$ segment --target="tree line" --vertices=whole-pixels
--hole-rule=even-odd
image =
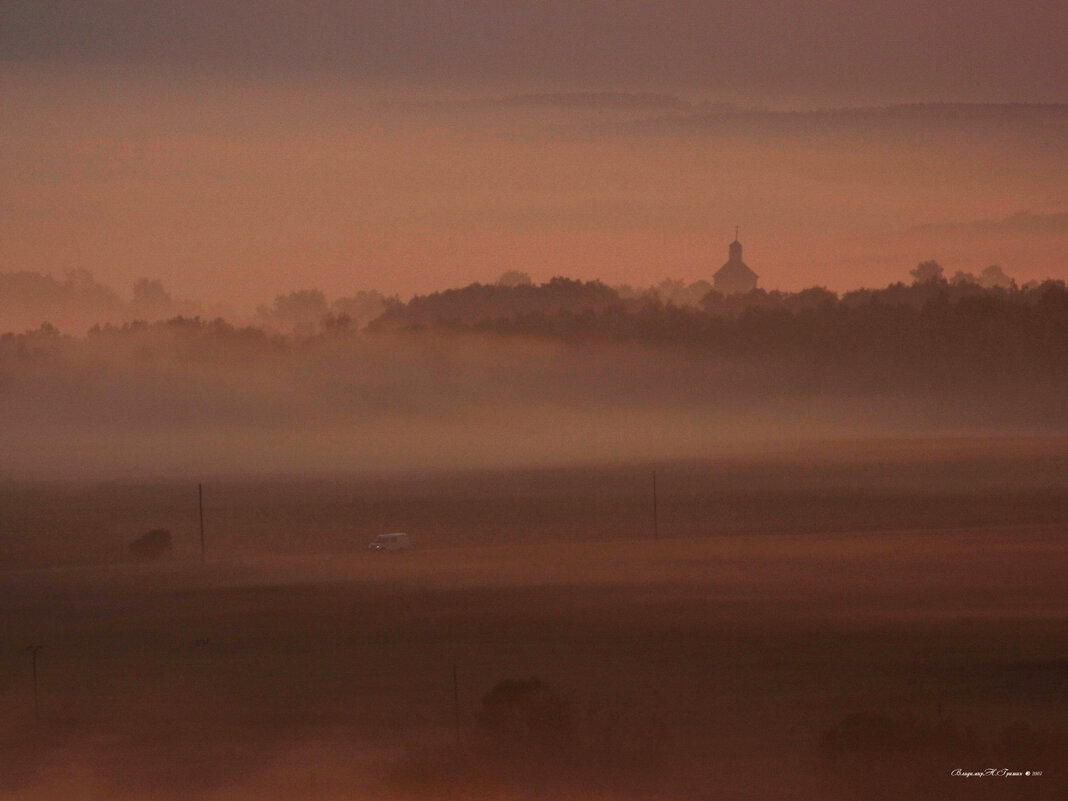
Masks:
[[[363,328],[338,304],[327,304],[320,292],[283,295],[251,325],[236,326],[224,320],[178,316],[164,321],[98,325],[91,329],[87,339],[97,344],[149,338],[166,351],[250,353],[285,350],[322,340],[388,334],[448,333],[540,338],[568,342],[607,341],[682,348],[738,360],[771,359],[817,370],[844,366],[851,374],[938,374],[944,379],[1025,373],[1059,379],[1068,375],[1068,290],[1062,280],[1018,286],[1009,279],[983,283],[974,277],[946,279],[937,264],[926,262],[913,271],[913,282],[839,294],[817,287],[791,292],[757,290],[743,295],[724,295],[712,291],[680,305],[663,297],[686,297],[685,286],[666,283],[642,292],[560,277],[538,285],[522,274],[508,273],[497,284],[477,284],[415,297],[406,303],[368,292],[347,301],[362,314],[379,313]],[[73,340],[47,324],[33,331],[0,336],[0,354],[8,358],[57,350]],[[298,318],[303,324],[286,332],[264,323],[265,316]]]

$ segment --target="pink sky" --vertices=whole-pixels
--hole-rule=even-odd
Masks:
[[[0,76],[6,119],[0,137],[0,271],[27,270],[56,274],[83,267],[124,293],[139,276],[159,277],[176,295],[249,307],[295,287],[318,287],[335,296],[370,287],[404,295],[495,278],[506,269],[522,269],[541,281],[558,274],[641,285],[666,278],[707,279],[723,261],[736,224],[763,287],[790,289],[821,283],[837,290],[903,279],[919,259],[938,258],[950,272],[998,263],[1020,280],[1066,276],[1068,154],[1064,109],[1044,109],[1038,117],[1004,108],[876,120],[838,116],[756,115],[709,117],[706,101],[800,109],[906,101],[1049,102],[1068,99],[1064,15],[1057,3],[1032,3],[1025,15],[1006,2],[872,4],[757,2],[741,6],[711,3],[488,3],[352,4],[334,2],[197,4],[59,4],[51,11],[15,0],[0,10]],[[674,108],[637,97],[609,109],[602,103],[464,103],[526,92],[665,92],[685,101]],[[1040,233],[1013,225],[985,226],[1027,210],[1052,222]]]

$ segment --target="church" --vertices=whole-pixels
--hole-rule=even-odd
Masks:
[[[736,238],[729,246],[729,260],[714,274],[713,283],[714,290],[723,294],[740,294],[750,292],[757,287],[758,275],[742,261],[742,246],[738,239],[736,230]]]

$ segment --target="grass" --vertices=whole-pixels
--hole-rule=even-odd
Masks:
[[[954,519],[950,500],[976,471],[945,469],[929,491],[902,483],[893,497],[918,506],[889,513],[879,487],[867,487],[871,517],[862,531],[809,525],[791,533],[752,513],[746,525],[694,531],[701,512],[699,472],[683,473],[673,495],[687,511],[668,513],[663,540],[616,536],[537,536],[517,523],[493,536],[414,536],[410,554],[370,554],[357,545],[331,553],[299,552],[298,540],[328,551],[332,540],[280,539],[286,547],[251,548],[250,532],[232,536],[229,550],[201,566],[190,551],[166,562],[11,569],[0,574],[0,798],[9,799],[380,799],[523,797],[723,799],[1064,798],[1068,708],[1068,557],[1063,494],[1050,479],[1035,496],[1045,505],[997,511],[986,496],[961,515],[983,518],[971,526]],[[576,738],[567,759],[508,773],[481,751],[477,722],[483,696],[502,680],[537,677],[568,702]],[[841,474],[810,482],[806,520],[840,522]],[[1027,784],[962,784],[948,772],[985,766],[1045,771]],[[523,485],[544,501],[545,486],[598,508],[608,502],[573,477],[548,476]],[[27,644],[44,644],[39,656],[42,720],[34,722]],[[467,496],[448,483],[425,493],[439,509],[468,508]],[[454,745],[452,665],[458,665],[462,743]],[[735,477],[730,493],[759,481],[750,473]],[[923,531],[895,528],[901,519],[925,520]],[[799,473],[784,467],[771,484]],[[317,497],[337,497],[336,484]]]

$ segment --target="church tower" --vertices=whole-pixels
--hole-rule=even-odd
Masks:
[[[741,262],[742,258],[742,244],[736,239],[729,246],[729,262]]]
[[[723,294],[738,294],[750,292],[756,288],[759,276],[742,261],[742,245],[739,241],[736,228],[736,236],[734,241],[730,243],[728,250],[728,261],[714,274],[713,283],[714,289]]]

